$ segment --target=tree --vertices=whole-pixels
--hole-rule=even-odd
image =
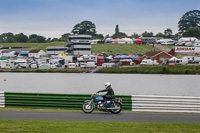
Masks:
[[[28,41],[31,43],[38,43],[38,42],[37,38],[33,38]]]
[[[14,37],[11,37],[7,39],[7,42],[10,43],[14,43],[15,41]]]
[[[200,38],[200,28],[198,27],[191,27],[187,29],[186,32],[184,32],[182,36],[185,37],[193,37]]]
[[[16,34],[15,33],[14,38],[16,41],[17,42],[27,42],[28,41],[28,37],[22,33],[18,33],[20,34]]]
[[[104,38],[103,34],[96,34],[92,36],[92,39],[98,39],[103,40]]]
[[[127,37],[127,35],[125,33],[121,32],[119,32],[119,27],[120,26],[116,25],[115,32],[116,33],[112,35],[112,38],[120,38]]]
[[[157,37],[164,37],[164,34],[160,32],[155,35]]]
[[[117,25],[116,24],[115,33],[119,33],[119,26]]]
[[[200,29],[200,11],[198,10],[193,10],[186,12],[180,19],[179,23],[178,21],[179,32],[181,33],[185,32],[188,28],[193,27],[199,27]]]
[[[139,38],[140,35],[136,33],[134,33],[133,32],[132,37],[136,39]]]
[[[66,33],[62,35],[59,39],[61,41],[67,41],[68,36],[71,35],[70,33]]]
[[[144,31],[146,32],[142,33],[142,36],[145,37],[153,37],[153,33],[151,32]]]
[[[29,36],[29,42],[38,43],[36,42],[42,43],[46,42],[46,38],[42,36],[35,34],[33,34]]]
[[[96,33],[96,28],[95,24],[90,21],[83,21],[80,23],[76,24],[73,28],[72,33],[75,34],[82,34],[91,35],[95,35]]]
[[[13,33],[9,32],[8,33],[4,33],[0,35],[0,42],[8,42],[8,40],[11,42],[14,41],[13,37],[14,37]],[[11,40],[12,40],[13,41],[11,41]]]
[[[49,38],[45,41],[49,43],[50,41],[51,43],[51,38]]]
[[[109,34],[107,34],[104,39],[110,38]]]
[[[53,42],[58,41],[60,40],[57,38],[53,38],[51,41]]]
[[[165,37],[169,38],[172,37],[172,30],[169,28],[168,28],[164,31]]]
[[[116,33],[111,37],[114,38],[122,38],[127,37],[126,33],[120,32]]]
[[[37,39],[39,43],[43,43],[46,42],[46,38],[42,36],[38,36]]]

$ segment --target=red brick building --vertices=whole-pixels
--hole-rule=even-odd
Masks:
[[[146,58],[147,59],[157,60],[158,63],[162,63],[164,59],[169,59],[173,57],[172,55],[166,52],[162,51],[152,51],[145,53],[140,59],[141,61]]]

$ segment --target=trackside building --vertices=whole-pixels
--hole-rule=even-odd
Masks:
[[[69,35],[67,41],[67,51],[68,55],[91,55],[91,35]]]

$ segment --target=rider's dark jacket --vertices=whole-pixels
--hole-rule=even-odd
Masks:
[[[106,89],[98,91],[101,92],[108,92],[103,96],[106,98],[115,98],[115,95],[113,89],[112,90],[111,86],[108,86]]]

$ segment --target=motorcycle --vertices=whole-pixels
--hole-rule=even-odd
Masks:
[[[92,113],[94,111],[95,107],[95,103],[97,103],[97,106],[98,110],[108,112],[112,112],[110,113],[116,114],[120,113],[122,109],[122,99],[118,98],[113,99],[109,99],[105,102],[107,102],[107,106],[105,105],[104,98],[98,93],[91,95],[91,100],[87,100],[83,102],[82,107],[82,111],[86,113]]]

